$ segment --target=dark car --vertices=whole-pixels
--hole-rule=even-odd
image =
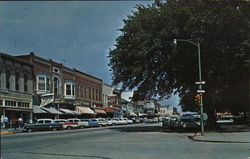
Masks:
[[[94,121],[90,119],[80,119],[80,121],[87,121],[89,125],[89,127],[99,127],[99,126],[98,122]]]
[[[53,131],[57,130],[62,129],[62,124],[61,124],[57,122],[55,122],[51,119],[38,119],[37,123],[25,124],[23,130],[25,132],[39,131],[48,130],[55,130]]]

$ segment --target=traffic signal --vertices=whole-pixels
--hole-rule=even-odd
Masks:
[[[201,106],[201,101],[200,103],[201,95],[199,94],[198,93],[195,97],[195,103],[197,106]]]

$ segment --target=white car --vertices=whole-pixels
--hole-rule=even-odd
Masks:
[[[107,119],[106,119],[108,127],[109,126],[115,125],[115,123],[116,123],[113,119],[109,118]]]
[[[220,116],[216,122],[218,124],[230,124],[234,122],[233,115],[222,115],[224,116]]]
[[[107,126],[108,125],[107,121],[103,118],[95,118],[91,120],[98,122],[97,123],[100,125],[98,126]]]
[[[89,125],[87,121],[80,121],[80,119],[76,118],[71,118],[66,120],[69,122],[76,123],[78,124],[78,128],[90,127],[89,126]]]
[[[128,124],[133,124],[133,121],[129,119],[125,118],[123,118],[126,122]]]
[[[120,118],[114,118],[113,120],[115,125],[121,125],[122,124],[121,120],[118,119]]]

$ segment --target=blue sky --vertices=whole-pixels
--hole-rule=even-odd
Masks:
[[[154,1],[81,1],[72,2],[68,1],[54,2],[44,1],[42,2],[0,2],[0,51],[6,53],[13,55],[18,55],[27,54],[32,51],[37,55],[47,59],[51,59],[57,62],[62,63],[69,67],[78,69],[89,74],[102,79],[106,83],[111,84],[111,73],[107,65],[109,61],[107,57],[109,50],[113,48],[115,43],[115,39],[122,33],[117,30],[123,27],[122,19],[127,18],[127,15],[131,14],[136,4],[141,4],[145,5],[150,4]],[[176,98],[172,98],[166,103],[175,103],[177,106]]]

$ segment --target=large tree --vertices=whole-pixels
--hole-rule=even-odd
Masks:
[[[197,88],[193,82],[198,81],[198,66],[197,47],[185,42],[180,42],[175,46],[172,39],[188,39],[196,42],[200,41],[201,47],[202,69],[202,76],[206,83],[204,87],[206,91],[204,98],[205,109],[207,112],[215,110],[220,111],[227,109],[233,111],[247,111],[249,104],[249,68],[250,38],[250,6],[249,2],[243,1],[215,1],[201,0],[197,1],[185,0],[168,0],[167,2],[160,4],[159,3],[146,6],[139,5],[133,14],[124,19],[124,26],[119,30],[123,33],[116,40],[115,48],[109,52],[110,64],[113,71],[113,84],[117,84],[121,83],[123,88],[127,89],[137,88],[138,92],[137,97],[150,97],[156,95],[165,96],[169,96],[173,93],[178,93],[181,99],[180,103],[184,110],[192,110],[197,109],[194,105],[194,98]]]

